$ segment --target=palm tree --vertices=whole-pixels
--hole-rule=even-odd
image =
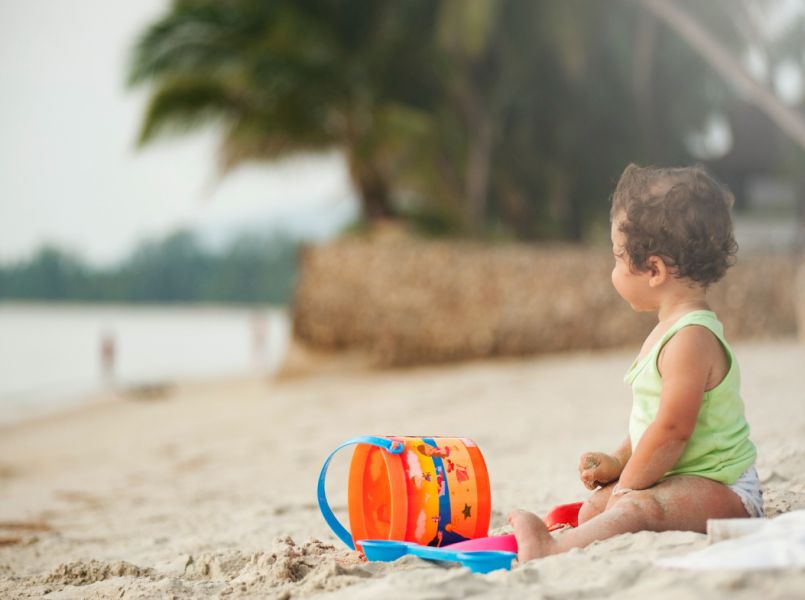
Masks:
[[[640,0],[645,9],[663,21],[700,55],[723,78],[738,89],[744,91],[751,101],[800,147],[805,150],[805,116],[787,106],[762,83],[756,80],[726,46],[681,5],[669,0]],[[721,18],[730,16],[734,19],[741,19],[738,29],[750,30],[751,17],[747,15],[748,4],[742,3],[732,3],[721,11]]]
[[[417,107],[417,94],[402,87],[399,78],[424,52],[412,30],[427,38],[427,2],[410,2],[405,8],[389,0],[177,0],[168,14],[149,27],[136,44],[129,75],[130,85],[151,84],[152,93],[138,140],[144,145],[163,133],[187,131],[214,121],[223,128],[219,151],[219,167],[223,174],[248,160],[271,160],[294,153],[338,148],[344,151],[362,206],[363,216],[370,221],[394,216],[396,211],[391,199],[395,147],[406,132],[421,129],[424,115]]]
[[[367,221],[418,211],[436,216],[449,229],[480,234],[496,225],[520,238],[583,238],[591,223],[606,217],[606,197],[622,165],[634,160],[669,163],[690,161],[684,135],[702,125],[709,113],[729,105],[730,85],[714,80],[710,67],[678,36],[654,23],[669,20],[668,0],[633,2],[592,2],[582,0],[175,0],[170,12],[144,32],[135,50],[130,73],[132,85],[150,84],[152,95],[139,138],[144,145],[163,132],[192,129],[216,121],[222,128],[219,158],[222,173],[248,160],[270,160],[293,153],[337,148],[343,151]],[[736,52],[748,43],[737,31],[744,25],[724,16],[752,0],[684,4]],[[690,31],[690,27],[677,23],[674,30]]]

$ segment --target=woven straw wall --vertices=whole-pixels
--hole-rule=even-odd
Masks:
[[[347,239],[307,249],[302,254],[300,275],[293,307],[294,335],[314,349],[360,349],[369,351],[378,365],[409,365],[487,357],[639,345],[654,323],[652,315],[636,314],[615,292],[610,281],[612,258],[610,252],[572,247],[542,247],[514,244],[492,246],[466,242],[425,241],[399,236],[388,239]],[[741,257],[738,265],[711,292],[712,304],[722,319],[729,339],[792,334],[796,331],[794,299],[796,261],[790,256]]]

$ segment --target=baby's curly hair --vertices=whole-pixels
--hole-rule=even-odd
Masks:
[[[666,168],[646,167],[630,164],[621,175],[612,197],[611,220],[622,219],[620,230],[626,238],[625,248],[632,268],[641,271],[647,270],[649,256],[660,256],[679,278],[687,278],[706,287],[722,278],[729,267],[733,265],[738,247],[734,237],[730,210],[735,199],[730,191],[709,175],[703,167]]]

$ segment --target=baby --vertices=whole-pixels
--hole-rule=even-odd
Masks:
[[[628,436],[612,454],[593,452],[582,454],[579,469],[584,486],[596,490],[580,509],[579,526],[552,537],[538,516],[518,509],[508,516],[518,543],[518,558],[522,562],[579,547],[625,532],[677,530],[705,531],[707,519],[763,516],[761,489],[754,465],[756,450],[750,439],[739,389],[739,367],[716,316],[709,308],[706,297],[708,286],[722,278],[736,253],[730,213],[733,196],[701,168],[641,168],[633,164],[624,169],[612,198],[611,233],[615,263],[611,278],[616,291],[637,311],[656,311],[658,321],[626,375],[633,397]]]

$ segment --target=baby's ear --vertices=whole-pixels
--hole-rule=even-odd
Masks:
[[[649,283],[650,287],[656,287],[664,283],[669,276],[668,268],[664,260],[658,256],[650,256],[647,262],[650,276],[649,279]]]

